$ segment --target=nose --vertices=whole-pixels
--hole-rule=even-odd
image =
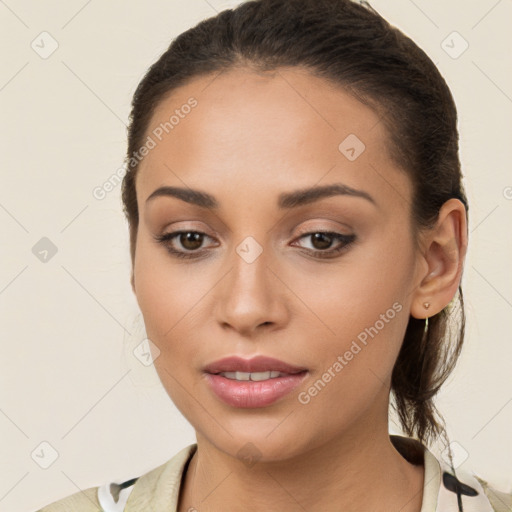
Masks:
[[[254,337],[260,332],[283,328],[288,319],[287,296],[290,292],[276,270],[270,267],[269,249],[264,249],[255,259],[249,258],[242,252],[235,251],[231,260],[232,266],[218,288],[215,299],[217,320],[224,330],[229,329],[233,330],[245,337]]]

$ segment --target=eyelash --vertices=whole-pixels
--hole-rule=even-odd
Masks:
[[[347,235],[334,232],[324,231],[314,231],[310,232],[304,233],[297,238],[299,239],[316,234],[328,235],[343,243],[341,246],[335,249],[322,250],[308,250],[315,257],[320,258],[333,258],[335,255],[345,251],[353,244],[356,239],[355,234]],[[155,236],[153,237],[157,242],[162,244],[171,255],[178,258],[189,259],[201,257],[201,250],[184,252],[172,248],[169,242],[181,234],[193,233],[208,236],[206,234],[199,231],[189,230],[182,230]]]

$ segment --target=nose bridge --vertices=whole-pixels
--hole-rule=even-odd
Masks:
[[[251,330],[264,323],[277,322],[279,313],[283,305],[279,305],[279,292],[276,287],[278,282],[268,266],[271,259],[268,246],[262,239],[262,244],[252,236],[246,236],[234,249],[230,262],[231,269],[223,286],[219,303],[220,309],[218,320],[222,323],[227,323],[237,330]],[[260,239],[265,235],[261,234]]]
[[[231,296],[237,296],[241,300],[254,302],[255,305],[257,301],[268,302],[270,290],[268,288],[269,285],[267,264],[269,259],[268,248],[258,242],[254,236],[246,236],[235,248],[235,253],[232,258],[233,268],[231,278]]]

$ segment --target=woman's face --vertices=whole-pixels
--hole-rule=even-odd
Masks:
[[[197,79],[171,93],[156,109],[148,133],[136,185],[140,218],[134,266],[134,289],[143,315],[148,337],[161,352],[154,351],[156,369],[167,393],[196,430],[198,437],[234,457],[251,450],[264,460],[287,459],[340,437],[386,430],[390,377],[406,328],[422,264],[413,244],[411,221],[412,188],[409,177],[390,160],[385,125],[373,111],[342,90],[294,67],[263,75],[240,69]],[[230,355],[249,360],[256,356],[272,357],[304,371],[298,375],[256,375],[260,383],[234,380],[235,374],[214,377],[204,368]],[[339,185],[337,192],[288,198],[301,190]],[[182,188],[182,198],[162,193],[149,198],[159,187]],[[160,243],[155,238],[178,231],[187,232]]]

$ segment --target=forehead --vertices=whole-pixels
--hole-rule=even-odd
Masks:
[[[390,159],[388,149],[388,133],[377,113],[340,87],[333,85],[301,68],[284,68],[266,73],[259,73],[243,68],[199,77],[173,91],[162,100],[155,110],[146,134],[151,140],[152,148],[141,162],[137,179],[137,194],[143,200],[158,186],[169,184],[221,191],[224,185],[237,183],[246,187],[248,196],[256,190],[279,188],[286,189],[312,186],[321,180],[327,182],[342,181],[349,186],[382,189],[383,177],[395,183],[388,192],[397,187],[407,190],[408,182]]]

